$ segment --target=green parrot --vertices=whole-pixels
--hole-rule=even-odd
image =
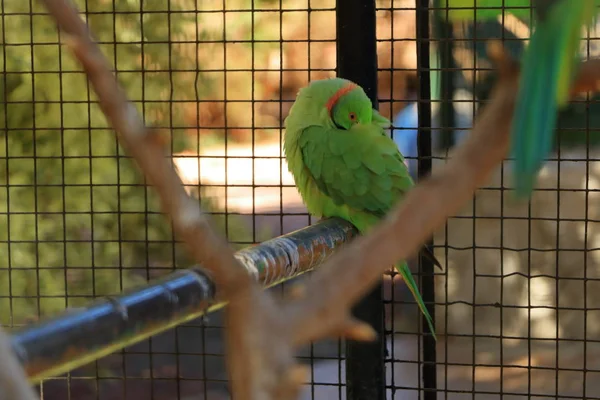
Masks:
[[[390,122],[373,109],[371,101],[361,87],[346,79],[334,78],[312,81],[306,88],[301,88],[285,122],[284,153],[291,173],[308,211],[317,217],[339,217],[352,223],[361,233],[365,233],[381,219],[414,186],[403,157],[395,143],[385,134],[385,128],[391,126]],[[396,268],[410,290],[427,321],[434,338],[435,331],[430,314],[426,308],[406,261],[396,263]],[[441,269],[440,264],[428,248],[423,248],[424,254]]]
[[[579,45],[583,27],[595,23],[596,7],[600,4],[600,0],[442,0],[442,7],[448,7],[448,18],[455,21],[494,18],[506,11],[526,21],[531,19],[530,9],[533,8],[534,29],[527,48],[521,61],[522,68],[511,131],[511,151],[515,161],[513,172],[516,196],[520,198],[527,197],[531,194],[536,177],[552,147],[559,109],[565,108],[569,100],[569,92],[579,61]],[[474,6],[485,8],[478,8],[475,15]]]

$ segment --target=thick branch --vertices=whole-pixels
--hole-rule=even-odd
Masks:
[[[295,336],[294,343],[301,344],[335,333],[342,334],[347,324],[350,307],[370,290],[387,267],[400,259],[405,259],[416,253],[424,241],[445,223],[447,219],[458,212],[473,196],[477,188],[485,184],[493,170],[500,164],[507,154],[509,145],[509,130],[517,91],[518,67],[515,62],[507,58],[499,44],[494,44],[490,49],[490,56],[494,58],[500,70],[500,79],[489,100],[476,122],[467,140],[455,150],[451,160],[441,169],[410,191],[403,202],[381,223],[366,236],[357,239],[333,256],[312,275],[309,285],[303,289],[305,296],[288,304],[284,313]],[[593,60],[582,65],[573,93],[595,90],[600,82],[600,60]]]
[[[0,328],[0,400],[36,400],[38,397],[28,382],[27,377],[19,362],[15,356],[8,336]]]

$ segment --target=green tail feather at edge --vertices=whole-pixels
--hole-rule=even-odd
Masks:
[[[532,192],[537,173],[551,149],[557,115],[558,101],[555,93],[558,86],[557,78],[559,73],[561,50],[553,43],[559,33],[553,32],[551,26],[545,24],[538,26],[523,60],[523,70],[520,77],[519,88],[511,130],[511,150],[515,159],[514,172],[515,195],[519,198],[528,197]]]
[[[430,330],[435,341],[437,341],[435,330],[431,316],[425,305],[418,289],[418,287],[406,263],[403,262],[396,265],[395,267],[402,277],[407,286],[411,292],[416,301],[428,324]]]
[[[530,197],[538,171],[551,150],[559,109],[567,103],[570,83],[573,78],[578,57],[578,47],[582,23],[595,23],[597,16],[593,9],[599,5],[599,1],[580,0],[582,2],[571,4],[565,3],[557,5],[551,17],[552,21],[540,21],[533,34],[523,60],[524,70],[521,74],[515,112],[511,128],[511,153],[515,158],[514,177],[516,198]]]

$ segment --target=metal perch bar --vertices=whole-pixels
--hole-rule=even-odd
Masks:
[[[198,266],[189,269],[176,271],[145,286],[125,293],[120,296],[100,299],[84,309],[70,310],[60,315],[32,325],[15,332],[11,338],[12,346],[32,383],[65,373],[171,328],[199,317],[206,313],[223,307],[225,303],[212,304],[217,294],[210,276]],[[355,228],[346,221],[335,219],[325,219],[316,224],[239,251],[235,255],[262,285],[269,287],[298,276],[321,264],[341,246],[357,235]]]

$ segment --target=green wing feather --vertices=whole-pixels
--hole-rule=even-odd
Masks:
[[[594,9],[596,0],[561,0],[553,2],[542,18],[538,19],[528,47],[523,57],[519,88],[511,130],[511,150],[515,160],[513,175],[517,197],[525,197],[530,195],[538,172],[552,147],[559,108],[565,105],[569,98],[569,90],[579,58],[579,44],[582,26],[594,20]]]
[[[317,126],[310,126],[303,130],[298,142],[306,169],[319,191],[317,193],[306,190],[303,196],[309,209],[320,208],[320,213],[327,217],[339,217],[350,221],[363,233],[378,222],[397,202],[401,201],[405,193],[414,186],[403,159],[394,142],[386,135],[382,128],[386,123],[386,119],[377,114],[372,124],[360,126],[345,131]],[[433,335],[437,340],[433,323],[406,262],[402,261],[395,265],[415,299],[428,324]]]
[[[402,157],[391,139],[379,133],[380,129],[373,125],[376,130],[376,134],[365,134],[366,129],[356,129],[345,131],[330,129],[326,133],[322,127],[310,127],[304,130],[299,141],[305,164],[320,190],[332,199],[338,205],[346,204],[355,210],[366,211],[379,217],[384,216],[395,203],[401,199],[405,192],[414,185],[405,165]],[[356,226],[363,232],[369,226]]]

